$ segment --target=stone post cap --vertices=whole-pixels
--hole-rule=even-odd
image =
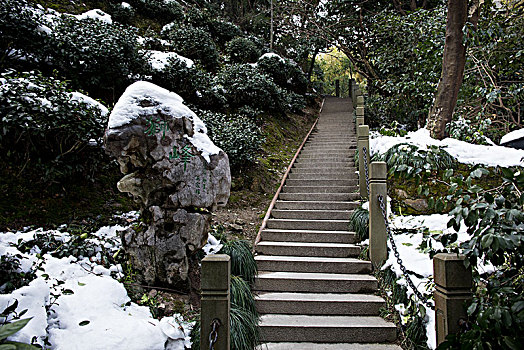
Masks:
[[[446,289],[471,289],[472,285],[472,275],[471,270],[466,268],[464,265],[465,256],[454,253],[440,253],[435,255],[433,259],[434,275],[434,280],[435,284]]]
[[[365,138],[369,137],[369,126],[367,125],[359,125],[357,129],[357,134],[358,138]]]
[[[228,290],[230,283],[230,256],[225,254],[212,254],[206,256],[202,261],[201,286],[201,290]]]
[[[384,162],[372,162],[370,166],[370,181],[373,180],[380,180],[385,181],[387,176],[387,164]]]

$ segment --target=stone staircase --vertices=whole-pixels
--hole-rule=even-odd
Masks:
[[[378,317],[380,308],[384,306],[384,300],[374,294],[378,287],[377,281],[371,274],[372,268],[370,262],[357,259],[361,248],[354,244],[356,238],[355,233],[349,231],[349,217],[352,210],[358,206],[358,179],[353,159],[356,147],[356,136],[351,114],[352,106],[348,99],[327,98],[315,131],[310,135],[294,165],[277,200],[256,247],[256,259],[259,271],[255,286],[257,293],[257,307],[261,315],[261,349],[295,350],[376,349],[392,350],[401,348],[391,343],[396,340],[396,326]]]

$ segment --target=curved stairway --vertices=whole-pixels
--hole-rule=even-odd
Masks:
[[[379,317],[379,309],[384,306],[384,300],[375,294],[378,288],[377,281],[371,274],[371,263],[358,259],[360,247],[355,244],[355,233],[349,231],[349,217],[352,210],[358,206],[358,179],[353,159],[356,147],[356,137],[349,99],[327,98],[316,127],[301,151],[272,210],[271,215],[256,247],[259,274],[256,281],[257,307],[261,315],[261,349],[297,350],[380,349],[386,350],[401,349],[392,343],[396,340],[396,326]]]

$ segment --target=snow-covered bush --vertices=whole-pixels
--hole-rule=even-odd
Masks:
[[[243,63],[256,62],[259,56],[260,56],[260,52],[257,48],[255,44],[251,41],[245,38],[238,37],[230,41],[226,45],[226,53],[229,55],[231,62],[238,63]]]
[[[230,162],[232,166],[238,166],[255,160],[260,149],[261,144],[263,140],[260,130],[252,120],[243,116],[230,116],[223,114],[206,111],[198,114],[205,123],[208,129],[209,134],[214,143],[222,149],[228,154]]]
[[[262,72],[272,77],[276,84],[282,87],[293,91],[297,93],[304,94],[307,88],[307,80],[303,71],[293,62],[287,59],[285,59],[275,54],[271,54],[267,53],[258,59],[257,66]]]
[[[0,134],[0,153],[2,158],[20,172],[37,170],[42,173],[43,181],[66,177],[73,174],[81,174],[87,176],[96,169],[96,164],[102,155],[101,148],[88,146],[91,139],[98,140],[103,134],[107,110],[96,106],[96,102],[88,103],[68,92],[68,88],[65,83],[56,79],[45,77],[38,73],[32,72],[20,74],[13,71],[0,75],[0,112],[3,130]]]
[[[266,111],[284,112],[284,107],[285,99],[280,88],[274,83],[270,77],[262,73],[254,67],[248,64],[233,64],[225,67],[218,74],[217,79],[220,86],[224,89],[224,93],[230,106],[236,108],[244,106],[250,106],[254,108],[261,108]]]
[[[113,3],[109,4],[109,13],[114,20],[123,24],[129,24],[135,15],[135,11],[133,7],[129,4],[125,2],[119,3]]]
[[[286,102],[286,110],[291,112],[298,113],[302,111],[305,108],[306,104],[304,96],[298,94],[292,91],[283,90],[282,92]]]
[[[181,60],[174,57],[169,58],[165,67],[160,71],[154,71],[152,77],[152,82],[157,85],[161,86],[180,95],[188,102],[194,102],[198,99],[197,91],[203,83],[204,77],[204,73],[193,66],[189,66]]]
[[[36,12],[31,10],[27,0],[1,0],[0,5],[0,54],[4,57],[10,58],[25,57],[27,53],[35,51],[38,47],[42,45],[42,41],[46,34],[39,30],[42,19]]]
[[[128,0],[127,2],[134,8],[142,15],[155,20],[162,23],[167,23],[175,21],[182,21],[184,16],[182,7],[177,1],[173,0]]]
[[[219,55],[216,46],[208,32],[202,29],[189,26],[179,27],[174,25],[169,28],[163,30],[162,35],[173,44],[173,47],[176,52],[186,57],[197,60],[206,68],[212,70],[217,67]]]
[[[477,118],[474,121],[460,117],[456,120],[454,120],[447,125],[448,132],[450,137],[459,140],[465,141],[471,143],[485,145],[490,145],[494,143],[486,136],[491,125],[491,120],[488,118],[481,119]]]
[[[75,86],[98,93],[95,95],[103,95],[98,91],[110,90],[110,99],[114,98],[113,94],[118,94],[139,74],[147,73],[147,58],[139,51],[137,31],[119,24],[110,24],[94,19],[86,19],[80,20],[70,16],[64,16],[56,26],[53,39],[49,43],[47,50],[53,64],[66,74],[67,78],[72,80]]]

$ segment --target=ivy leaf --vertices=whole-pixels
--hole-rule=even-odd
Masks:
[[[26,318],[28,319],[24,319],[9,323],[0,326],[0,341],[5,339],[10,336],[16,333],[26,326],[26,324],[33,318]]]
[[[85,320],[80,322],[79,321],[79,326],[85,326],[91,323],[90,322],[89,320]]]

